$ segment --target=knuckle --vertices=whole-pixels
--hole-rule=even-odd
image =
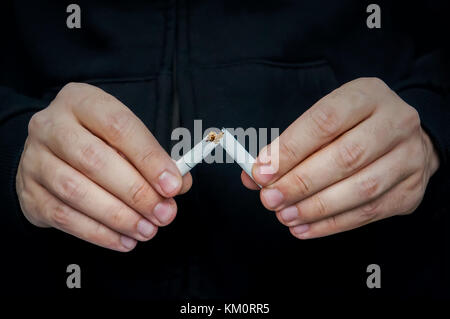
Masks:
[[[21,171],[21,167],[20,167],[22,164],[18,164],[21,165],[19,166],[18,171],[15,177],[15,186],[16,192],[18,196],[19,200],[20,200],[21,195],[25,193],[25,187]]]
[[[423,148],[422,140],[416,139],[405,145],[403,150],[402,157],[408,163],[411,168],[420,169],[424,167],[424,163],[426,162],[426,154]]]
[[[310,115],[310,119],[312,123],[312,132],[316,137],[323,138],[331,138],[335,136],[339,132],[341,125],[337,112],[334,108],[321,102],[322,103],[317,104],[316,107],[311,110]]]
[[[24,145],[23,152],[22,151],[23,157],[24,157],[28,155],[30,151],[30,146],[32,143],[33,139],[28,136],[25,141]]]
[[[336,158],[338,166],[346,171],[352,171],[359,168],[361,160],[363,156],[364,150],[360,144],[353,142],[342,143],[342,144],[338,146],[338,153]]]
[[[22,152],[17,171],[16,178],[16,182],[19,181],[23,187],[26,187],[26,181],[31,177],[35,176],[37,172],[38,163],[40,162],[40,155],[39,149],[36,149],[36,145],[34,145],[34,142],[30,142],[30,138],[27,138]]]
[[[360,218],[363,223],[374,221],[378,216],[380,211],[381,202],[380,200],[376,200],[368,203],[361,208],[360,211]]]
[[[58,93],[57,96],[58,97],[62,97],[64,98],[68,96],[69,95],[73,94],[74,91],[76,91],[79,84],[79,83],[74,82],[70,82],[66,84],[65,84]]]
[[[297,195],[303,196],[307,196],[311,190],[312,188],[312,183],[310,178],[305,174],[294,170],[292,173],[292,176],[294,180],[294,184],[296,188]]]
[[[361,107],[365,107],[372,106],[376,105],[378,99],[387,94],[390,90],[388,86],[381,79],[374,77],[368,77],[364,78],[359,78],[350,82],[345,85],[345,88],[348,89],[347,95],[351,104]]]
[[[70,227],[71,221],[71,213],[72,215],[71,209],[67,206],[59,203],[52,207],[51,215],[51,219],[57,229],[67,229]]]
[[[326,219],[328,224],[328,227],[326,227],[330,230],[337,230],[339,228],[338,225],[336,216],[332,216]]]
[[[312,197],[313,205],[315,208],[315,212],[316,212],[318,216],[324,217],[328,215],[328,210],[323,200],[320,195],[317,194]]]
[[[41,155],[34,150],[30,151],[29,149],[23,151],[21,159],[17,170],[16,179],[16,186],[20,186],[22,189],[26,189],[28,182],[35,178],[39,175],[40,162],[41,160],[37,157]]]
[[[88,85],[83,83],[75,82],[68,82],[70,83],[65,84],[61,90],[59,91],[63,94],[70,93],[75,93],[79,91],[79,90],[87,87]]]
[[[33,200],[27,191],[17,189],[17,193],[19,202],[22,212],[27,213],[29,213],[34,209]]]
[[[43,228],[47,228],[49,227],[47,223],[44,221],[43,220],[41,215],[39,214],[23,212],[25,218],[33,225],[37,227]]]
[[[79,105],[82,110],[88,110],[92,109],[107,110],[109,104],[115,100],[113,96],[94,86],[86,85],[85,90],[84,88],[83,93],[79,99]]]
[[[399,215],[405,215],[413,213],[419,206],[423,198],[423,194],[419,195],[418,199],[407,204],[404,208],[400,210]]]
[[[144,181],[142,181],[134,183],[129,192],[129,193],[131,197],[131,201],[134,206],[139,205],[145,202],[150,191],[150,185]]]
[[[360,180],[358,186],[358,191],[360,195],[360,197],[364,200],[371,199],[375,197],[379,189],[379,182],[376,178],[372,177],[368,177]]]
[[[78,95],[79,95],[80,91],[81,91],[89,87],[90,87],[90,85],[83,83],[73,82],[69,82],[61,88],[56,97],[55,100],[57,99],[61,101],[69,101],[74,97]]]
[[[70,82],[63,87],[56,96],[55,101],[59,101],[58,105],[62,105],[68,107],[87,107],[87,110],[96,104],[96,97],[100,96],[105,93],[100,89],[92,85],[85,83]]]
[[[389,88],[384,81],[379,78],[375,77],[362,77],[350,82],[350,84],[353,88],[357,88],[361,90],[366,95],[370,96],[374,96],[374,91],[376,92],[375,96],[382,94],[382,92],[387,92],[391,90]]]
[[[106,157],[106,153],[104,149],[99,145],[89,144],[82,147],[80,160],[80,164],[84,171],[90,174],[100,171],[105,167],[107,161]]]
[[[120,247],[120,243],[117,239],[116,236],[111,236],[110,232],[107,227],[106,227],[100,223],[97,223],[92,232],[90,232],[86,235],[86,239],[91,242],[113,249],[117,249]]]
[[[417,176],[415,179],[413,176],[411,183],[407,189],[408,190],[414,193],[412,194],[417,196],[416,197],[422,198],[425,193],[428,182],[429,177],[428,176],[424,171],[421,171]]]
[[[20,192],[22,193],[18,193],[19,204],[22,212],[27,220],[32,224],[41,228],[44,224],[40,215],[39,210],[34,199],[26,192]]]
[[[55,186],[56,192],[63,200],[71,202],[77,202],[81,201],[86,197],[87,191],[82,183],[70,177],[66,176],[61,176]]]
[[[421,122],[419,114],[415,108],[408,106],[403,113],[403,116],[400,117],[400,120],[398,124],[398,128],[402,130],[404,130],[410,132],[417,130],[421,127]]]
[[[153,162],[157,160],[160,156],[160,154],[156,148],[149,148],[147,149],[141,153],[139,163],[144,167],[149,165]]]
[[[397,212],[400,215],[406,212],[412,208],[412,205],[410,204],[411,200],[407,199],[411,196],[411,192],[406,192],[402,194],[398,194],[394,199],[392,206],[393,211]]]
[[[393,208],[395,212],[399,215],[404,215],[409,214],[413,212],[417,209],[421,202],[424,196],[424,191],[419,187],[412,189],[406,189],[403,193],[398,195]]]
[[[126,220],[127,212],[125,205],[121,204],[117,204],[119,205],[113,205],[109,210],[109,222],[112,226],[113,227],[117,229],[123,229]]]
[[[39,131],[43,129],[46,125],[50,123],[50,120],[43,111],[39,111],[32,116],[28,124],[28,135],[33,135],[39,133]]]
[[[128,135],[132,129],[132,115],[127,111],[120,111],[105,115],[105,123],[106,133],[110,141],[114,143],[119,143],[127,138]]]
[[[40,125],[40,121],[39,117],[42,115],[39,115],[39,111],[38,113],[35,113],[31,118],[28,124],[28,135],[32,135],[33,133],[37,131]]]
[[[371,89],[375,88],[376,89],[378,88],[383,89],[387,86],[386,85],[384,81],[377,77],[362,77],[357,80],[362,83],[364,87]]]
[[[281,140],[280,138],[279,145],[279,149],[281,153],[281,154],[285,154],[288,159],[292,161],[296,161],[298,157],[297,151],[297,148],[291,140]]]
[[[107,236],[106,227],[104,226],[100,223],[96,223],[91,232],[86,232],[85,236],[86,240],[94,243],[101,244],[106,244],[104,239],[108,237]]]

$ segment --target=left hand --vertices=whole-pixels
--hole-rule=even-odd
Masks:
[[[405,102],[382,81],[375,78],[361,78],[345,84],[320,100],[295,121],[270,145],[261,151],[252,172],[255,179],[263,188],[260,193],[261,201],[266,208],[275,212],[281,223],[288,227],[294,236],[301,239],[321,237],[349,230],[390,216],[408,214],[414,211],[421,202],[429,179],[439,167],[438,157],[429,138],[421,127],[418,112]],[[256,184],[243,172],[242,181],[248,188],[257,189]],[[279,144],[279,154],[270,154],[275,141]],[[278,166],[274,160],[274,155],[279,155]]]

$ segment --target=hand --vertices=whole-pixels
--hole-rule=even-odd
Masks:
[[[175,217],[177,209],[173,196],[187,191],[192,183],[192,177],[188,174],[182,178],[175,164],[142,122],[124,105],[112,96],[98,88],[85,84],[72,83],[65,86],[47,108],[35,114],[29,122],[29,133],[20,162],[16,179],[16,188],[20,204],[25,217],[33,224],[40,227],[53,227],[100,246],[119,251],[131,251],[138,241],[145,241],[154,237],[159,226],[168,225]]]
[[[261,151],[252,172],[257,182],[263,186],[260,195],[263,205],[268,209],[274,211],[281,223],[288,227],[294,236],[301,239],[315,238],[349,230],[394,215],[408,214],[414,211],[422,200],[430,176],[438,169],[439,161],[429,138],[421,127],[418,113],[398,96],[381,80],[373,78],[362,78],[345,84],[320,100],[288,127],[276,141],[279,147],[279,166],[276,170],[271,152],[274,142]],[[256,186],[244,172],[241,180],[248,187],[256,190]]]

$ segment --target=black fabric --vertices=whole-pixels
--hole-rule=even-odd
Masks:
[[[78,1],[82,11],[82,29],[68,29],[65,24],[69,1],[5,1],[1,12],[0,91],[0,197],[2,204],[3,274],[8,274],[1,286],[1,294],[58,295],[79,294],[156,299],[263,297],[267,299],[286,297],[292,298],[401,296],[450,296],[449,266],[448,167],[450,140],[449,112],[449,53],[445,46],[449,31],[444,0],[405,4],[377,1],[382,9],[382,29],[367,29],[366,22],[368,1],[144,1],[130,0],[125,2]],[[278,127],[283,130],[321,97],[346,82],[362,76],[379,77],[416,109],[440,156],[441,167],[431,181],[423,202],[414,214],[404,217],[395,217],[346,233],[310,241],[298,241],[260,203],[258,193],[245,189],[239,180],[240,168],[235,165],[202,164],[193,171],[194,185],[191,191],[177,199],[179,210],[176,220],[149,242],[141,244],[131,253],[121,254],[96,247],[53,229],[39,229],[29,224],[21,213],[14,186],[18,162],[27,133],[27,124],[32,114],[48,105],[60,88],[70,81],[91,83],[116,96],[142,119],[164,147],[169,151],[173,107],[174,81],[179,95],[181,125],[193,130],[193,119],[203,119],[203,127]],[[83,270],[83,287],[79,293],[65,288],[66,265],[78,263]],[[383,271],[383,289],[369,290],[366,286],[366,266],[372,263],[380,264]]]

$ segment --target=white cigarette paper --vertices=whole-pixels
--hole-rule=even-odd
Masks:
[[[214,142],[204,139],[198,143],[187,153],[176,162],[176,166],[177,166],[182,176],[183,176],[199,163],[211,153],[219,144]]]
[[[252,174],[252,168],[255,162],[255,160],[228,130],[222,128],[221,133],[211,132],[207,137],[197,144],[187,153],[176,162],[176,164],[182,176],[183,176],[204,159],[219,145],[223,148],[238,165],[255,181]],[[254,182],[260,187],[262,186]]]
[[[252,170],[255,160],[252,156],[243,146],[229,131],[224,128],[223,127],[222,131],[224,135],[222,139],[221,138],[219,142],[223,148],[230,156],[252,179],[260,187],[261,187],[254,179],[252,174]]]

